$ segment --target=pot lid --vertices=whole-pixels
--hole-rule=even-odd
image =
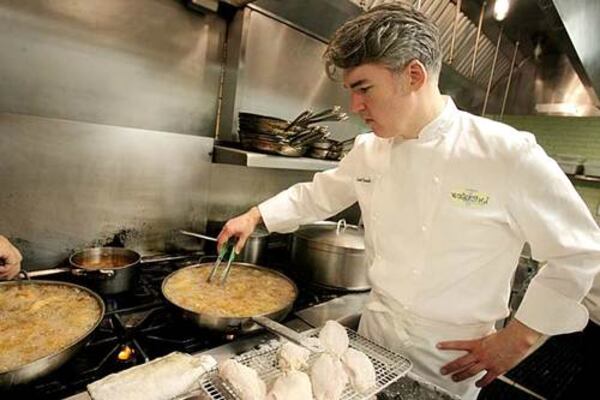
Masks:
[[[333,223],[318,223],[320,224],[307,225],[300,228],[296,233],[296,235],[302,238],[313,241],[338,247],[357,250],[364,250],[365,248],[363,231],[357,227],[349,224],[345,229],[337,229],[337,224]]]

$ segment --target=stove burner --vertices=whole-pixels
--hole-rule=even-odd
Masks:
[[[175,351],[194,353],[206,350],[238,339],[239,335],[214,332],[200,329],[193,323],[184,319],[167,304],[162,297],[161,286],[163,279],[172,272],[182,267],[197,263],[198,259],[196,257],[187,260],[144,264],[140,265],[138,280],[130,292],[104,297],[107,311],[103,320],[95,332],[90,342],[60,369],[36,381],[13,390],[6,395],[2,393],[2,399],[61,399],[86,390],[86,385],[105,376],[149,361]],[[302,288],[293,310],[299,310],[338,297],[339,295],[306,288]]]

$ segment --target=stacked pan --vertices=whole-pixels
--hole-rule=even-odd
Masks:
[[[310,144],[323,140],[331,134],[327,127],[315,125],[319,122],[328,121],[341,121],[347,119],[347,115],[341,111],[341,107],[337,106],[316,113],[309,110],[305,111],[292,121],[261,115],[243,112],[239,113],[239,137],[243,148],[250,150],[256,150],[269,153],[293,157],[298,157],[303,155],[308,151]]]
[[[329,138],[324,138],[321,140],[311,143],[307,155],[308,157],[331,160],[339,160],[351,149],[354,142],[354,138],[342,141]]]

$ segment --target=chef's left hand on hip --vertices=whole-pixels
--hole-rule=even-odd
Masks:
[[[440,371],[442,375],[451,375],[452,380],[458,382],[474,376],[485,370],[486,374],[475,383],[479,387],[486,386],[499,376],[503,374],[518,364],[525,356],[535,341],[530,337],[524,337],[517,327],[510,328],[510,323],[507,328],[478,339],[470,340],[444,341],[437,344],[437,348],[443,350],[459,350],[466,351],[466,354],[443,366]]]

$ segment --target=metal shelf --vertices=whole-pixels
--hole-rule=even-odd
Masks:
[[[213,162],[218,163],[237,165],[258,168],[283,169],[296,170],[319,171],[335,168],[339,162],[337,161],[323,160],[305,157],[288,157],[259,153],[221,145],[215,145],[213,152]]]

